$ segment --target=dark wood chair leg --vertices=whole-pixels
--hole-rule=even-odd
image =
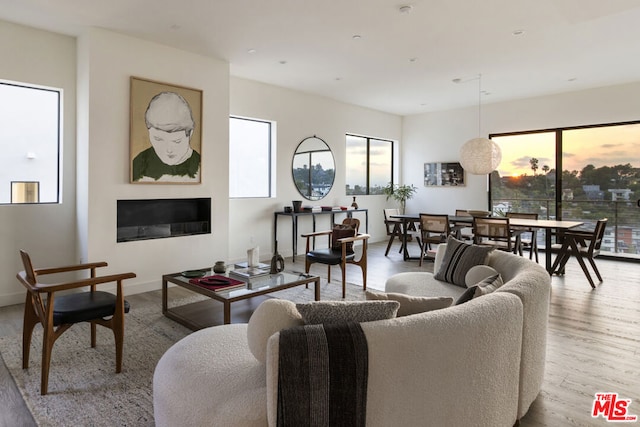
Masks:
[[[593,258],[589,257],[587,258],[593,269],[596,275],[600,282],[604,281],[603,280],[601,275],[595,263],[595,261]]]
[[[388,256],[388,254],[395,238],[396,237],[395,234],[392,233],[390,236],[387,247],[385,252],[385,256]]]
[[[23,324],[23,344],[22,367],[24,369],[28,369],[30,352],[30,345],[34,328],[40,321],[35,311],[33,298],[31,293],[27,292]]]

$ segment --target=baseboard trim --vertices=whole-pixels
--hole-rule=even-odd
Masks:
[[[25,302],[26,294],[26,289],[25,291],[17,292],[8,294],[0,295],[0,307],[8,306],[17,304],[21,304]]]

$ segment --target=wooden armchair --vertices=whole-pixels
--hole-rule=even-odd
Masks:
[[[533,255],[535,255],[535,261],[539,263],[539,258],[537,240],[537,229],[530,227],[512,227],[512,229],[518,232],[514,239],[514,245],[517,243],[516,247],[514,247],[514,253],[517,253],[521,256],[523,256],[523,249],[529,249],[529,259],[533,259]],[[538,213],[507,212],[506,216],[509,218],[527,219],[538,220]]]
[[[313,263],[320,263],[328,266],[328,282],[331,282],[331,265],[340,265],[342,276],[342,297],[346,298],[346,264],[353,264],[361,267],[363,278],[363,290],[366,290],[367,268],[367,244],[370,236],[367,234],[358,234],[359,220],[354,218],[346,218],[341,225],[344,227],[335,227],[331,230],[302,234],[306,239],[305,273],[309,273],[310,268]],[[322,249],[313,249],[311,245],[311,241],[315,242],[315,238],[321,236],[328,236],[328,248]],[[353,247],[355,241],[362,241],[362,252],[359,259],[356,259],[356,255]]]
[[[473,240],[472,226],[471,222],[454,222],[453,226],[451,227],[451,231],[455,238],[459,240]],[[463,209],[455,209],[455,217],[473,217],[467,210]]]
[[[384,221],[386,229],[386,233],[389,239],[385,253],[385,256],[387,256],[395,238],[397,237],[401,243],[401,246],[398,252],[402,252],[403,248],[402,244],[403,238],[402,221],[398,219],[391,218],[392,215],[399,215],[399,209],[395,208],[388,208],[383,210],[384,216]]]
[[[24,314],[23,339],[23,369],[28,369],[30,347],[33,330],[39,322],[44,328],[43,340],[41,383],[41,395],[48,393],[48,377],[53,345],[60,336],[75,323],[91,322],[91,347],[96,347],[96,325],[101,325],[113,330],[116,348],[116,373],[121,373],[124,330],[124,314],[129,311],[129,304],[123,299],[122,280],[137,277],[133,272],[100,277],[96,277],[96,268],[107,266],[106,262],[89,263],[71,266],[41,269],[34,269],[29,254],[21,249],[20,253],[25,270],[17,274],[18,280],[27,290]],[[75,281],[52,284],[38,283],[38,276],[57,273],[77,271],[90,270],[91,277]],[[117,294],[95,290],[97,284],[117,282]],[[90,291],[60,295],[58,291],[63,291],[88,287]]]
[[[575,256],[579,263],[592,288],[596,287],[594,282],[584,261],[585,257],[588,260],[600,282],[604,281],[603,280],[594,260],[600,253],[601,244],[608,219],[606,218],[597,221],[594,231],[586,231],[572,230],[564,232],[562,236],[562,244],[553,244],[550,250],[559,252],[551,269],[552,274],[558,274],[563,273],[566,264],[571,256]]]
[[[431,244],[438,244],[446,242],[447,237],[451,234],[450,224],[448,215],[430,214],[420,213],[420,229],[421,233],[422,247],[419,264],[421,267],[425,254],[431,248]]]
[[[513,251],[514,243],[512,240],[512,231],[510,227],[509,218],[503,217],[498,218],[486,217],[474,217],[473,224],[474,243],[483,246],[490,246],[500,250],[511,252]],[[516,247],[520,242],[516,241]]]

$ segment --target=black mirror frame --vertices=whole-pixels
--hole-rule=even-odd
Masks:
[[[335,181],[335,159],[332,151],[328,144],[323,139],[313,135],[302,140],[297,146],[292,159],[292,164],[291,168],[293,180],[297,190],[305,199],[315,201],[323,199],[331,190]],[[333,171],[333,176],[329,186],[323,194],[313,194],[313,189],[312,172],[314,163],[313,158],[313,153],[323,153],[328,152],[331,156]],[[296,156],[307,154],[307,152],[309,157],[308,162],[308,177],[301,185],[296,178],[296,171],[295,164]],[[321,150],[299,151],[300,147],[309,139],[316,139],[322,142],[326,146],[326,150]],[[306,183],[310,183],[307,186]]]

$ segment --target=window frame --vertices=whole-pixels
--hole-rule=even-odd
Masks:
[[[229,199],[269,199],[275,197],[275,182],[274,171],[276,171],[275,164],[275,154],[276,150],[275,143],[275,138],[276,122],[271,120],[254,118],[236,115],[229,115],[230,125],[232,120],[241,120],[249,122],[263,123],[268,125],[268,146],[267,150],[268,156],[268,163],[267,167],[268,171],[268,195],[246,196],[236,196],[231,194],[231,188],[229,188]],[[231,145],[231,138],[229,138],[229,142]]]
[[[629,121],[595,124],[561,127],[513,132],[489,134],[489,140],[495,137],[516,136],[540,133],[553,133],[555,136],[555,168],[556,172],[555,177],[555,207],[556,217],[559,221],[563,219],[563,201],[562,197],[563,181],[562,175],[564,170],[563,159],[563,134],[570,131],[599,128],[634,125],[640,125],[640,120]],[[620,260],[637,262],[639,257],[626,257],[618,252],[606,253],[602,252],[601,257]],[[489,174],[488,182],[489,186],[488,197],[489,210],[494,206],[492,187],[492,174]],[[617,218],[609,218],[611,222],[607,227],[615,227],[614,232],[614,241],[618,242],[618,231]],[[557,173],[558,169],[562,173]],[[640,206],[640,200],[637,205]],[[617,243],[615,246],[617,250]]]
[[[371,140],[386,142],[390,143],[390,160],[389,158],[390,168],[389,172],[390,176],[389,184],[393,185],[395,180],[395,159],[396,141],[389,139],[368,136],[351,133],[345,133],[345,141],[347,137],[362,138],[366,140],[366,162],[365,171],[366,175],[365,179],[366,185],[366,190],[364,194],[358,194],[348,191],[347,188],[348,183],[345,182],[345,194],[348,196],[373,195],[380,195],[376,193],[371,194]],[[345,154],[345,166],[348,162],[348,158]],[[346,175],[344,180],[346,181]]]
[[[57,108],[55,120],[56,120],[56,140],[55,149],[56,153],[55,172],[55,200],[47,201],[40,201],[42,193],[42,180],[37,181],[32,179],[9,179],[7,182],[9,186],[9,202],[4,202],[0,201],[0,206],[23,205],[27,204],[34,205],[62,204],[62,157],[63,153],[62,149],[63,133],[63,89],[23,82],[0,79],[0,86],[9,86],[26,89],[43,91],[52,93],[56,95],[56,102]],[[12,202],[12,188],[14,182],[38,182],[38,197],[39,201],[35,202],[21,203],[16,203]],[[29,157],[32,153],[27,153],[27,159],[35,159],[35,157]]]

